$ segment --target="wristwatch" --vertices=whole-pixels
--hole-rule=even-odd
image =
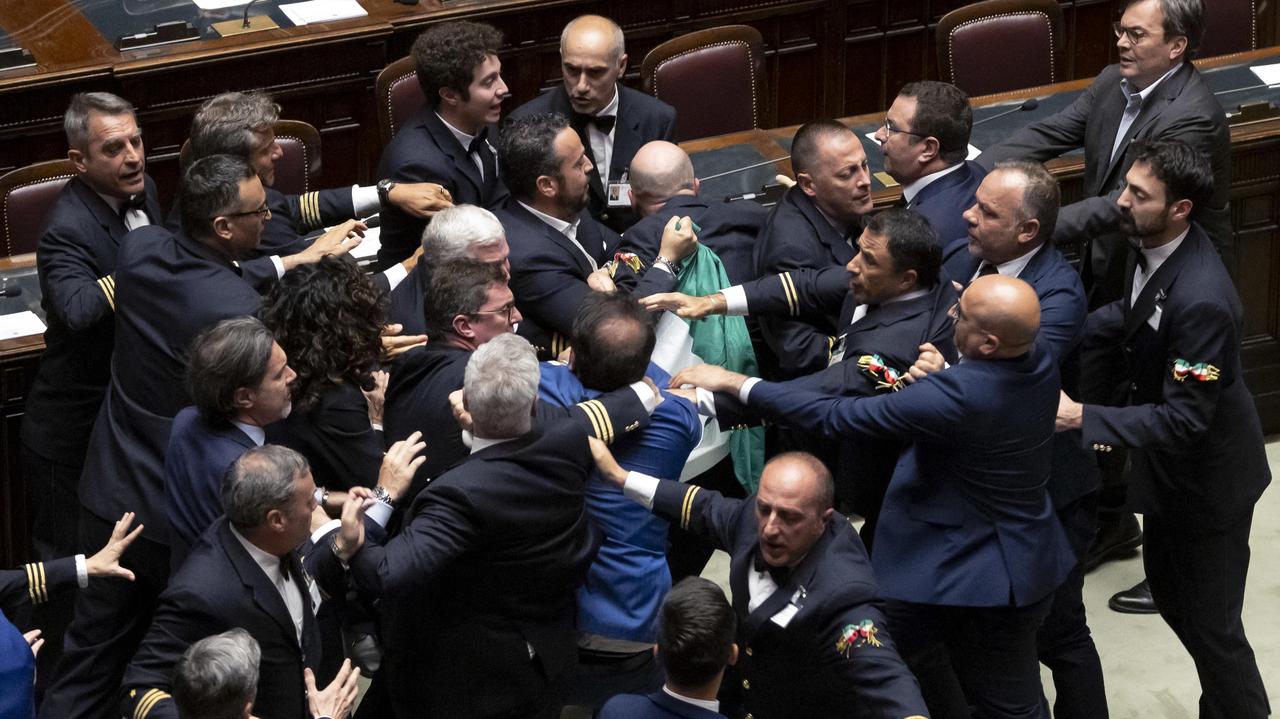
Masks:
[[[372,491],[374,496],[377,500],[386,504],[389,506],[394,506],[394,503],[388,491],[380,485],[376,485]]]
[[[391,206],[389,195],[390,191],[396,186],[396,182],[389,179],[381,179],[376,184],[376,189],[378,194],[380,205],[384,208]]]

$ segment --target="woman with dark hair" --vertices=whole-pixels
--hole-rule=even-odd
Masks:
[[[360,268],[350,261],[327,257],[317,263],[298,267],[282,276],[267,297],[262,318],[288,356],[297,377],[292,386],[293,409],[288,418],[267,427],[267,440],[293,448],[308,458],[316,485],[328,490],[345,490],[353,486],[375,486],[385,447],[382,435],[382,404],[388,374],[378,370],[382,349],[381,334],[387,311],[387,299]]]

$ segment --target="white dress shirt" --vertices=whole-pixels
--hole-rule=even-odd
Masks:
[[[485,179],[485,169],[483,161],[478,152],[473,152],[470,150],[471,144],[476,136],[471,134],[466,133],[450,124],[450,123],[437,113],[439,119],[456,139],[472,160],[479,170],[482,181]],[[492,151],[492,146],[486,139],[486,143]],[[496,150],[494,154],[496,158]]]
[[[913,181],[902,186],[902,195],[905,202],[909,205],[920,192],[930,184],[947,175],[958,170],[965,163],[961,162],[939,171],[920,177]]]
[[[615,117],[614,127],[607,134],[601,131],[594,123],[588,124],[587,130],[592,152],[592,161],[595,165],[600,176],[602,184],[606,189],[610,181],[610,167],[617,121],[616,121],[619,104],[619,88],[615,85],[613,98],[600,112],[596,113],[595,117]]]
[[[235,528],[231,527],[231,532],[279,592],[294,624],[297,642],[301,645],[303,627],[305,616],[305,605],[302,593],[306,589],[299,587],[298,582],[285,576],[281,569],[282,559],[258,547],[241,535]]]
[[[1189,233],[1189,227],[1171,241],[1158,247],[1149,249],[1143,248],[1139,250],[1145,259],[1146,265],[1145,270],[1141,264],[1136,264],[1134,278],[1130,300],[1130,306],[1136,303],[1137,298],[1149,280],[1163,264],[1183,242]]]
[[[1120,149],[1123,138],[1139,114],[1146,100],[1161,83],[1173,74],[1183,65],[1179,62],[1158,79],[1146,88],[1138,92],[1131,92],[1128,78],[1122,78],[1120,82],[1120,91],[1126,99],[1126,106],[1121,118],[1113,144],[1113,148],[1110,158],[1114,159]]]
[[[1029,263],[1033,257],[1043,249],[1043,244],[1023,255],[995,266],[998,274],[1003,276],[1017,278]],[[980,276],[983,266],[989,264],[985,261],[981,261],[969,281],[971,282],[975,280]]]
[[[583,246],[577,239],[578,220],[570,223],[542,212],[521,201],[517,201],[519,205],[527,210],[536,217],[549,226],[569,239],[582,253],[593,270],[599,269],[599,265],[593,256]]]

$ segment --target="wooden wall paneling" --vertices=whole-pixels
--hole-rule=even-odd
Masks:
[[[900,0],[895,2],[886,3],[884,92],[877,110],[887,109],[903,85],[925,77],[936,77],[936,69],[931,76],[926,72],[929,66],[928,55],[935,52],[929,5],[926,0]]]
[[[1068,71],[1072,79],[1081,79],[1094,77],[1107,65],[1116,60],[1117,54],[1115,45],[1116,39],[1111,25],[1119,18],[1122,0],[1076,0],[1064,8],[1067,29]]]
[[[827,69],[820,41],[824,35],[824,14],[816,10],[807,14],[780,16],[772,28],[772,42],[767,41],[774,49],[769,76],[769,86],[773,88],[776,125],[788,125],[801,123],[834,111],[827,106],[823,77]]]
[[[845,4],[845,30],[843,39],[844,89],[842,116],[875,112],[888,108],[883,99],[887,93],[885,82],[889,60],[883,41],[885,8],[883,3],[870,0],[856,0]]]

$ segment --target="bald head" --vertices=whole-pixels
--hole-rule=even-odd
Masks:
[[[610,19],[597,15],[583,15],[569,22],[562,31],[560,46],[562,55],[567,52],[574,53],[589,52],[593,54],[602,53],[615,62],[625,53],[624,35],[620,27]]]
[[[822,462],[811,454],[800,452],[789,452],[774,457],[763,469],[755,500],[755,510],[759,534],[759,548],[764,561],[773,567],[796,566],[824,533],[833,512],[834,488],[831,474]]]
[[[1019,279],[996,274],[976,278],[961,295],[955,333],[956,346],[965,357],[976,359],[999,359],[1015,357],[1028,351],[1035,339],[1040,323],[1040,304],[1033,287]]]
[[[595,115],[607,107],[616,96],[617,81],[626,68],[627,60],[622,29],[611,20],[597,15],[584,15],[570,22],[562,31],[560,47],[562,76],[566,93],[574,112]]]
[[[629,173],[633,204],[644,216],[660,210],[671,197],[681,194],[697,195],[698,183],[689,156],[675,144],[664,141],[653,141],[643,146],[637,153],[630,164]]]

